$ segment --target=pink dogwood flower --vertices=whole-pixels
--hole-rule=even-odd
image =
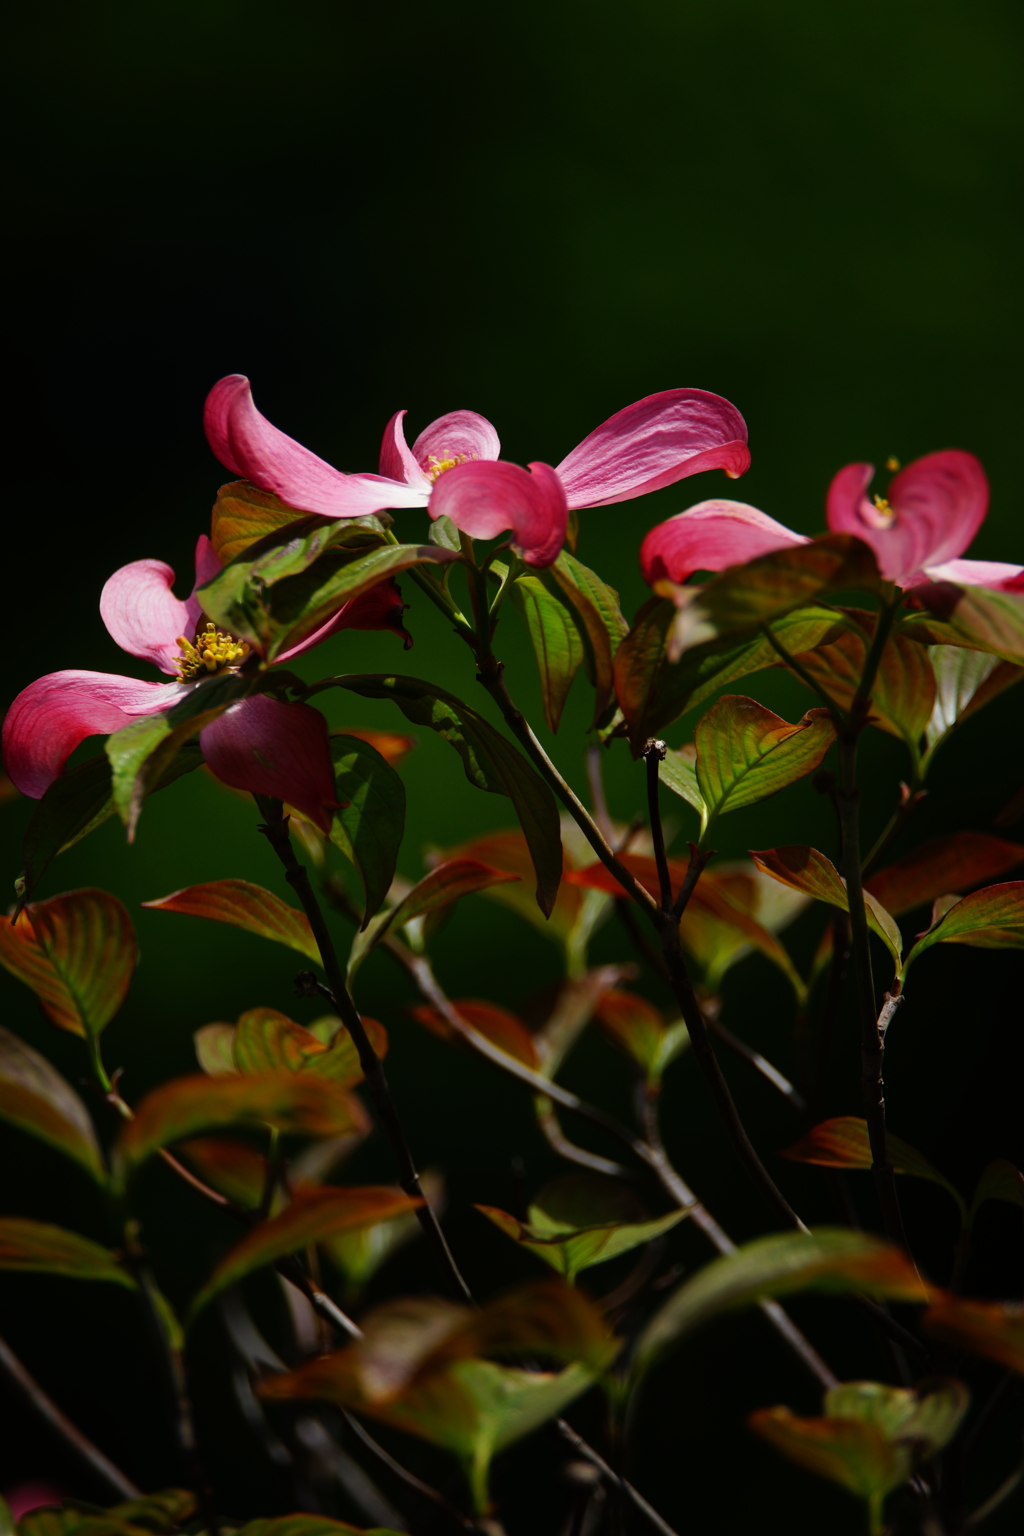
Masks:
[[[208,538],[201,536],[195,551],[195,587],[186,602],[173,595],[174,570],[160,560],[137,560],[115,572],[102,589],[99,612],[112,638],[129,654],[151,662],[177,680],[163,683],[86,670],[64,670],[39,678],[16,697],[3,724],[3,757],[9,777],[24,794],[38,799],[62,772],[72,752],[88,735],[114,733],[136,718],[165,712],[211,676],[239,669],[251,648],[205,623],[196,590],[218,573],[222,566]],[[235,702],[201,730],[199,740],[206,763],[218,778],[233,787],[286,800],[327,832],[337,803],[324,716],[309,706],[255,694]],[[341,629],[392,629],[401,634],[402,606],[396,583],[390,578],[349,602],[316,632],[277,658],[278,663],[294,658]]]
[[[883,578],[909,590],[940,582],[1015,590],[1021,586],[1024,567],[1007,563],[960,559],[986,516],[989,492],[984,469],[972,454],[959,450],[944,450],[911,462],[893,478],[886,497],[866,495],[875,467],[862,463],[849,464],[835,475],[827,494],[827,524],[833,532],[854,534],[873,549]],[[807,540],[750,505],[724,500],[704,501],[650,530],[639,552],[644,579],[652,586],[664,581],[679,585],[695,570],[716,571]]]
[[[746,427],[741,415],[726,399],[701,390],[675,389],[652,395],[621,410],[597,428],[554,468],[536,461],[525,469],[499,460],[500,443],[494,427],[475,411],[452,411],[430,424],[408,448],[400,410],[385,429],[377,474],[343,474],[274,427],[256,410],[247,378],[233,374],[219,381],[207,396],[204,421],[212,451],[227,468],[298,509],[330,517],[355,517],[387,509],[426,507],[432,519],[447,515],[462,531],[485,539],[511,528],[513,546],[527,564],[538,567],[552,564],[564,542],[569,511],[629,500],[703,470],[722,468],[735,479],[750,466]]]

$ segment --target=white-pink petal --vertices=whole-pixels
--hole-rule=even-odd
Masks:
[[[931,582],[949,582],[963,586],[983,586],[996,589],[1020,590],[1024,579],[1024,566],[1003,562],[956,559],[937,565],[929,565],[922,574]]]
[[[778,549],[804,544],[809,541],[751,505],[724,499],[712,499],[700,503],[658,525],[649,532],[641,545],[640,560],[642,573],[649,586],[665,580],[681,585],[694,571],[719,571],[731,565],[743,563]]]
[[[502,461],[477,461],[464,463],[443,473],[435,483],[429,507],[431,518],[446,516],[461,530],[473,537],[489,539],[511,529],[513,547],[526,564],[540,569],[554,562],[565,541],[568,513],[564,489],[557,473],[548,465],[532,462],[527,469]]]
[[[732,478],[743,474],[750,463],[746,426],[741,414],[725,398],[697,389],[676,389],[653,394],[619,411],[596,429],[556,467],[572,509],[617,503],[658,489],[701,471],[722,467]]]
[[[126,653],[153,663],[166,673],[174,674],[180,653],[176,641],[178,636],[192,637],[195,625],[190,605],[175,597],[172,590],[174,571],[164,562],[153,559],[141,559],[120,568],[105,582],[100,599],[100,614],[111,636]]]

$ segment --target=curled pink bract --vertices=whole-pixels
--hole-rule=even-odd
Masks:
[[[533,462],[527,470],[504,461],[463,463],[441,474],[435,484],[429,506],[431,518],[446,516],[462,531],[474,537],[490,539],[510,528],[514,548],[528,566],[546,567],[556,559],[565,539],[568,511],[564,489],[557,473],[548,465]]]
[[[652,586],[664,579],[680,585],[696,570],[719,571],[730,565],[742,563],[777,549],[809,542],[804,536],[796,534],[751,505],[724,499],[712,499],[700,503],[658,525],[647,534],[641,546],[640,559],[643,578]]]

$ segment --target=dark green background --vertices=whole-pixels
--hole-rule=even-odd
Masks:
[[[747,416],[754,466],[738,488],[711,474],[644,500],[585,514],[580,554],[619,587],[627,613],[643,598],[635,551],[646,528],[706,495],[737,494],[806,533],[822,527],[825,486],[842,463],[961,446],[980,455],[992,480],[992,510],[972,553],[1020,560],[1022,20],[1011,3],[812,4],[809,0],[393,6],[180,2],[40,6],[14,25],[6,86],[13,150],[9,376],[16,389],[5,472],[7,526],[25,550],[6,570],[5,700],[42,672],[69,666],[146,673],[107,638],[95,608],[103,579],[127,560],[158,555],[186,577],[191,549],[224,477],[200,431],[203,395],[221,373],[245,371],[267,416],[343,469],[373,469],[384,421],[407,405],[412,435],[442,411],[471,406],[496,422],[507,458],[557,462],[592,427],[635,397],[680,384],[721,391]],[[246,807],[197,774],[150,804],[133,849],[112,823],[53,868],[43,894],[94,882],[117,892],[136,913],[144,963],[106,1049],[130,1096],[191,1064],[191,1030],[260,1003],[292,1009],[289,956],[246,936],[138,910],[137,902],[199,880],[239,874],[282,888]],[[742,1427],[749,1408],[779,1401],[813,1412],[817,1399],[755,1319],[713,1328],[666,1367],[643,1415],[634,1469],[641,1484],[682,1529],[859,1529],[853,1502],[781,1464]],[[990,1156],[1023,1158],[1018,956],[965,951],[924,961],[888,1053],[890,1122],[968,1188]],[[376,960],[364,972],[363,1001],[392,1027],[392,1073],[421,1161],[446,1166],[453,1182],[451,1230],[471,1279],[485,1292],[530,1269],[468,1207],[512,1202],[511,1156],[524,1157],[530,1191],[552,1168],[522,1093],[423,1035],[404,1013],[405,986]],[[147,1487],[178,1478],[157,1410],[141,1401],[151,1359],[120,1298],[81,1293],[65,1282],[5,1278],[3,1329],[58,1398]],[[556,949],[488,902],[467,901],[439,942],[439,968],[451,991],[518,1006],[558,973]],[[985,827],[1020,782],[1020,700],[1011,694],[942,755],[913,839],[951,825]],[[684,1170],[737,1238],[771,1225],[741,1181],[689,1063],[670,1080],[667,1134]],[[428,740],[406,766],[411,814],[401,869],[415,876],[423,848],[509,821],[503,801],[472,792],[443,744]],[[288,1505],[230,1407],[219,1331],[202,1329],[195,1362],[211,1393],[203,1422],[226,1508],[242,1516]],[[416,648],[405,658],[391,636],[341,636],[305,665],[306,674],[403,667],[478,700],[465,652],[406,583]],[[12,1133],[2,1137],[4,1205],[104,1235],[103,1216],[79,1176]],[[183,1300],[209,1266],[225,1233],[154,1173],[144,1186],[147,1228],[168,1291]],[[790,841],[834,845],[829,817],[806,784],[722,827],[723,852]],[[782,985],[752,959],[728,983],[727,1021],[787,1065],[792,1025]],[[511,1455],[500,1478],[514,1531],[557,1530],[565,1493],[534,1442]],[[45,1472],[84,1497],[99,1493],[18,1408],[0,1456],[5,1481]],[[884,1373],[887,1365],[845,1309],[797,1307],[842,1375]],[[990,1207],[976,1288],[1019,1295],[1023,1278],[1019,1220]],[[24,991],[0,975],[8,1018],[76,1079],[85,1065],[76,1042],[47,1030]],[[941,1194],[908,1190],[909,1221],[925,1262],[943,1279],[952,1235]],[[788,1112],[730,1062],[736,1092],[766,1153],[794,1137]],[[567,1074],[593,1096],[628,1110],[621,1064],[593,1040]],[[895,742],[869,746],[866,818],[877,829],[906,767]],[[809,1219],[835,1214],[823,1179],[772,1163]],[[500,639],[518,695],[537,704],[524,638],[510,614]],[[638,804],[640,777],[620,748],[608,766],[614,810],[627,817]],[[578,782],[585,723],[582,690],[559,733],[559,758]],[[856,1060],[846,1032],[830,1112],[857,1112]],[[329,705],[333,724],[401,726],[400,719],[346,697]],[[2,807],[5,879],[14,878],[26,805]],[[773,674],[752,690],[785,713],[807,707],[801,692]],[[1010,1464],[1013,1438],[994,1446],[971,1489],[980,1498]],[[381,1292],[423,1284],[416,1248],[381,1276]],[[371,1144],[354,1169],[362,1179],[390,1176],[384,1152]],[[669,1253],[688,1266],[703,1261],[702,1245],[683,1231]],[[596,949],[624,959],[625,942],[609,928]],[[793,940],[807,954],[817,935],[808,919]]]

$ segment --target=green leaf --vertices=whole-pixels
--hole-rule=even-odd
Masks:
[[[909,1477],[914,1466],[910,1446],[891,1444],[876,1425],[854,1418],[800,1418],[783,1406],[755,1411],[748,1420],[751,1429],[787,1458],[805,1469],[836,1482],[856,1496],[866,1500],[880,1500]],[[876,1519],[871,1526],[872,1532],[883,1529]]]
[[[350,735],[331,735],[330,747],[339,806],[332,819],[330,838],[356,868],[363,885],[365,905],[362,929],[380,908],[393,881],[405,823],[406,796],[402,780],[381,754],[366,741]]]
[[[1024,948],[1024,880],[985,887],[955,902],[945,913],[917,942],[910,951],[904,965],[904,973],[918,956],[937,943],[961,943],[983,948]]]
[[[126,909],[115,897],[101,890],[85,889],[28,905],[13,924],[0,922],[0,963],[35,992],[49,1019],[61,1029],[95,1040],[118,1011],[129,989],[138,954],[134,931]]]
[[[844,911],[849,911],[845,883],[829,860],[812,848],[789,846],[769,850],[751,851],[755,864],[766,874],[816,899]],[[897,977],[901,974],[902,938],[891,916],[870,892],[864,891],[867,926],[885,943],[895,962]]]
[[[512,802],[530,850],[537,878],[537,903],[547,916],[557,895],[562,866],[560,831],[557,807],[551,790],[522,755],[488,721],[456,697],[423,680],[399,675],[368,674],[336,677],[311,689],[311,693],[335,684],[368,698],[391,698],[411,722],[432,728],[460,754],[468,780],[481,790],[508,795]]]
[[[35,806],[22,843],[23,873],[17,888],[21,901],[29,899],[55,857],[107,820],[114,812],[111,784],[111,767],[105,755],[88,760],[55,779]]]
[[[1024,1175],[1011,1163],[1004,1159],[997,1159],[987,1165],[979,1178],[965,1223],[968,1228],[972,1227],[978,1211],[983,1203],[994,1200],[1024,1207]]]
[[[871,695],[870,724],[905,740],[916,762],[920,741],[931,718],[936,696],[936,680],[926,648],[896,629],[888,638],[882,653]],[[843,710],[848,710],[858,690],[878,616],[862,610],[845,609],[849,627],[830,643],[796,657],[803,668]]]
[[[188,1315],[188,1326],[213,1298],[254,1271],[339,1233],[413,1212],[424,1202],[387,1186],[367,1186],[343,1188],[325,1186],[297,1191],[291,1201],[280,1213],[252,1229],[217,1266],[193,1302]]]
[[[930,839],[900,859],[873,874],[865,884],[873,895],[894,917],[933,902],[940,896],[994,879],[1024,862],[1024,846],[984,833],[962,831]]]
[[[247,550],[197,593],[207,616],[239,638],[249,641],[268,663],[317,631],[343,607],[383,581],[425,562],[444,564],[459,557],[434,545],[382,544],[383,536],[374,530],[335,520],[328,528],[316,528],[283,545],[272,547],[253,561],[253,549]]]
[[[279,530],[300,520],[307,521],[308,515],[288,506],[272,493],[258,488],[246,481],[240,480],[223,485],[217,494],[211,517],[211,539],[215,551],[223,565],[227,565],[245,550]]]
[[[233,1536],[403,1536],[390,1528],[376,1527],[368,1529],[358,1528],[344,1522],[317,1515],[294,1514],[286,1516],[263,1518],[250,1521],[235,1532]]]
[[[697,749],[695,743],[687,743],[677,750],[667,749],[665,758],[659,763],[659,781],[687,803],[703,818],[706,810],[705,801],[698,784],[696,769]]]
[[[608,1261],[662,1235],[683,1220],[688,1213],[680,1208],[656,1219],[637,1220],[642,1211],[636,1198],[626,1187],[596,1175],[571,1174],[552,1181],[538,1195],[528,1212],[528,1222],[521,1222],[501,1209],[479,1204],[475,1207],[504,1233],[556,1270],[572,1285],[580,1271]]]
[[[321,1245],[344,1278],[346,1298],[350,1301],[358,1300],[368,1282],[392,1253],[416,1236],[421,1229],[414,1213],[409,1212],[384,1218],[364,1226],[337,1233],[322,1240]],[[421,1175],[421,1185],[428,1202],[438,1211],[443,1198],[443,1179],[429,1170]]]
[[[876,1297],[912,1301],[927,1301],[927,1290],[911,1260],[898,1249],[874,1237],[845,1228],[825,1229],[812,1233],[789,1232],[758,1238],[711,1262],[673,1292],[645,1327],[638,1341],[634,1368],[638,1375],[693,1330],[721,1312],[752,1304],[763,1297],[775,1297],[806,1290],[838,1294],[865,1292]]]
[[[120,1264],[117,1255],[84,1237],[56,1226],[24,1218],[2,1217],[0,1221],[0,1269],[56,1274],[84,1280],[111,1282],[135,1290],[135,1281]]]
[[[668,1064],[689,1047],[689,1034],[682,1019],[667,1027],[658,1009],[644,998],[613,987],[598,1002],[596,1016],[607,1034],[642,1068],[649,1083],[659,1083]]]
[[[193,886],[141,904],[147,909],[179,913],[229,924],[285,945],[320,965],[320,956],[307,916],[262,887],[244,880],[227,879]]]
[[[243,1208],[254,1209],[260,1205],[266,1183],[268,1159],[248,1144],[218,1136],[192,1138],[178,1145],[176,1155],[208,1184]]]
[[[672,596],[678,610],[666,643],[669,660],[674,660],[693,647],[770,622],[795,609],[811,604],[830,594],[852,589],[880,591],[884,588],[872,549],[849,534],[828,534],[802,545],[786,547],[724,570],[704,585],[675,588]]]
[[[695,734],[696,756],[696,779],[706,807],[702,820],[702,842],[718,815],[755,803],[816,770],[835,738],[835,727],[827,709],[809,710],[798,724],[791,725],[747,696],[724,695],[698,722]]]
[[[890,1444],[911,1444],[917,1455],[926,1460],[941,1451],[954,1437],[970,1405],[969,1390],[958,1380],[949,1378],[928,1383],[921,1391],[899,1388],[871,1381],[857,1381],[839,1384],[825,1392],[824,1409],[831,1418],[853,1420],[875,1426]]]
[[[331,1082],[306,1073],[277,1073],[254,1076],[189,1076],[165,1083],[146,1096],[139,1104],[134,1119],[123,1128],[113,1153],[116,1186],[122,1190],[136,1169],[161,1148],[217,1126],[270,1126],[287,1133],[332,1137],[363,1130],[366,1117],[357,1100]]]
[[[999,591],[980,586],[960,587],[948,581],[921,586],[914,593],[928,609],[953,630],[963,643],[981,648],[1015,665],[1024,664],[1024,594]]]
[[[0,1025],[0,1117],[76,1160],[99,1183],[105,1183],[106,1174],[92,1122],[85,1106],[75,1091],[47,1060],[26,1043]]]
[[[253,690],[253,680],[232,673],[200,683],[169,709],[161,714],[141,716],[109,736],[105,750],[112,769],[112,789],[114,804],[128,831],[128,840],[133,842],[139,817],[146,799],[162,782],[181,753],[191,750],[190,766],[199,766],[198,743],[190,746],[206,724],[217,718],[233,703]]]
[[[589,678],[595,690],[594,722],[601,718],[613,696],[613,662],[618,646],[629,629],[620,609],[618,593],[564,549],[546,574],[549,581],[556,584],[576,615],[585,643],[584,660]]]
[[[935,704],[924,733],[927,747],[921,768],[924,773],[935,752],[953,730],[1008,687],[1024,678],[1024,666],[1018,666],[982,651],[942,644],[929,647],[929,654],[936,682]]]
[[[677,663],[670,662],[666,654],[666,638],[675,610],[668,600],[654,598],[639,610],[633,629],[620,646],[615,659],[616,692],[628,725],[631,748],[637,757],[650,736],[658,736],[685,712],[706,701],[716,691],[751,673],[779,665],[779,655],[761,629],[691,647]],[[769,628],[791,654],[808,651],[838,636],[849,621],[842,611],[812,605],[774,621]]]
[[[580,633],[569,609],[536,576],[524,575],[514,581],[511,588],[511,599],[526,622],[540,675],[545,720],[550,730],[557,731],[572,682],[584,659],[584,648]]]
[[[349,981],[368,954],[391,930],[403,927],[419,916],[448,905],[461,897],[495,885],[518,880],[520,876],[466,859],[455,859],[440,863],[412,888],[395,906],[380,914],[354,938],[348,965]]]
[[[869,1170],[873,1164],[867,1122],[862,1118],[843,1116],[823,1122],[779,1155],[793,1161],[834,1168]],[[888,1131],[886,1140],[889,1159],[896,1173],[921,1178],[937,1184],[945,1190],[957,1204],[962,1221],[966,1213],[965,1203],[956,1188],[913,1147]]]

